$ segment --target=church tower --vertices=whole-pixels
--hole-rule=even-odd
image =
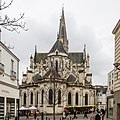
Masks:
[[[67,36],[66,27],[64,13],[64,9],[62,6],[62,14],[60,20],[59,32],[58,36],[59,42],[60,40],[63,45],[64,49],[66,52],[67,54],[68,50],[68,43]]]

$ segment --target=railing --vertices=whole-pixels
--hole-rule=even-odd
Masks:
[[[10,72],[10,78],[13,80],[17,79],[16,78],[16,72],[12,70]]]
[[[3,74],[4,72],[4,64],[0,63],[0,74]]]

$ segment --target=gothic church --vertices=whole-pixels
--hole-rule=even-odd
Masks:
[[[35,49],[34,58],[31,54],[30,61],[30,65],[27,69],[25,73],[23,74],[22,83],[19,87],[20,89],[20,106],[30,107],[31,106],[38,107],[36,108],[40,110],[40,112],[43,112],[47,114],[52,114],[53,112],[53,105],[55,105],[55,110],[56,114],[58,114],[62,113],[65,107],[70,106],[85,106],[94,105],[94,88],[92,84],[92,74],[89,70],[90,66],[89,61],[89,56],[86,50],[86,46],[85,45],[82,52],[69,52],[69,48],[68,44],[69,42],[67,38],[67,34],[65,21],[64,12],[64,8],[62,8],[62,14],[60,19],[59,32],[55,44],[53,45],[48,53],[40,53],[38,52],[36,46]]]

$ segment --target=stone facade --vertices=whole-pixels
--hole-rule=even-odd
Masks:
[[[114,101],[113,104],[114,102],[113,109],[113,120],[120,120],[120,111],[119,113],[120,109],[120,68],[119,70],[120,66],[117,66],[117,70],[115,67],[115,72],[114,87],[114,98],[113,96]],[[119,20],[115,27],[113,31],[113,33],[115,36],[115,61],[114,62],[118,64],[120,63],[120,20]]]
[[[22,85],[20,85],[20,105],[23,106],[29,107],[30,106],[34,106],[36,107],[42,112],[49,114],[53,113],[53,106],[55,103],[55,109],[56,114],[59,114],[63,112],[65,106],[94,106],[94,95],[95,97],[94,91],[95,93],[94,88],[92,85],[92,74],[89,70],[90,66],[89,61],[89,55],[88,55],[86,50],[86,46],[85,45],[82,52],[69,52],[68,49],[68,42],[66,28],[64,13],[64,9],[62,7],[62,15],[61,15],[59,31],[57,39],[55,43],[52,47],[48,53],[39,53],[38,54],[36,46],[35,48],[34,59],[31,55],[30,60],[30,65],[28,69],[27,67],[26,73],[23,74]]]

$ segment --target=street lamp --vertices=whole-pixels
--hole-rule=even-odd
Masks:
[[[120,70],[120,63],[115,63],[112,65],[114,65],[116,69]]]
[[[55,70],[53,66],[53,63],[52,65],[51,69],[52,67],[53,77],[53,120],[55,120],[55,98],[56,100],[55,91]]]

